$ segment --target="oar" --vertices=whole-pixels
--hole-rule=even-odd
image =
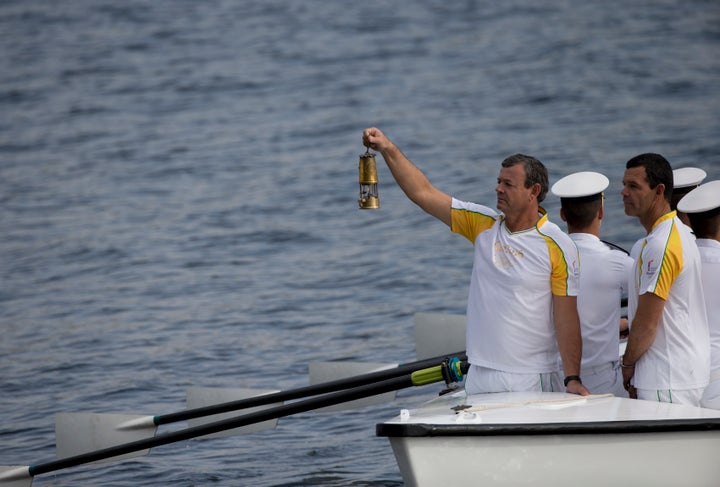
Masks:
[[[417,312],[413,317],[416,356],[419,360],[439,354],[450,353],[454,350],[464,350],[466,346],[466,315],[441,313]]]
[[[335,361],[333,362],[313,362],[309,364],[309,380],[311,386],[340,379],[398,367],[399,363],[380,363]],[[211,387],[190,387],[186,389],[187,409],[195,409],[248,398],[262,394],[274,393],[280,391],[260,391],[253,389],[242,389]],[[322,411],[340,411],[358,408],[390,402],[395,399],[395,391],[344,403],[322,409]],[[204,438],[217,438],[257,432],[276,427],[277,419],[236,429],[224,431]],[[188,426],[192,427],[232,417],[235,412],[228,412],[222,414],[188,419]],[[90,451],[98,448],[88,448],[82,451]],[[258,408],[252,408],[247,411],[266,407],[262,405]],[[280,405],[282,401],[271,404]]]
[[[116,457],[126,458],[128,454],[167,444],[173,443],[287,416],[387,392],[415,386],[421,386],[441,381],[454,382],[461,380],[467,366],[456,357],[449,360],[443,360],[440,364],[376,382],[307,399],[199,426],[160,435],[154,437],[122,444],[45,463],[8,469],[0,474],[0,486],[30,487],[33,477],[42,474]]]
[[[398,363],[380,363],[360,362],[338,361],[329,361],[327,362],[313,362],[309,363],[308,370],[309,380],[311,385],[315,385],[335,380],[383,370],[392,369],[398,367]],[[322,409],[322,411],[335,412],[361,408],[390,402],[395,399],[396,391],[391,391],[384,394],[371,396],[354,401],[346,402]]]
[[[186,404],[187,410],[195,410],[229,402],[238,401],[262,395],[281,392],[277,390],[269,390],[265,391],[254,389],[207,387],[200,387],[195,386],[186,388]],[[227,430],[204,438],[218,438],[253,433],[275,428],[277,424],[277,419],[259,423],[235,429]],[[193,427],[224,419],[230,418],[238,414],[235,410],[225,413],[188,419],[187,426]],[[277,401],[264,405],[244,409],[244,414],[269,407],[282,405],[284,401]]]
[[[399,363],[376,363],[364,362],[333,361],[329,362],[311,362],[308,368],[309,381],[311,386],[340,379],[398,367]],[[189,387],[186,392],[188,409],[199,408],[256,396],[261,392],[253,389],[238,389],[214,387]],[[335,412],[381,404],[395,400],[395,391],[383,394],[365,398],[336,405],[322,410]],[[274,420],[233,430],[229,430],[216,434],[211,437],[225,437],[256,432],[274,428],[278,420]],[[198,426],[209,422],[232,417],[233,411],[217,415],[195,418],[188,420],[188,426]],[[272,405],[278,405],[283,403],[278,401]],[[279,391],[267,391],[264,393],[271,393]],[[89,448],[85,451],[89,451],[96,448]]]
[[[463,351],[400,365],[394,368],[344,378],[285,391],[240,391],[240,397],[244,393],[246,397],[238,399],[158,416],[118,414],[80,413],[57,413],[55,419],[56,445],[58,458],[64,458],[125,443],[143,440],[155,436],[158,426],[251,408],[258,408],[281,404],[282,402],[356,387],[403,375],[432,366],[452,356],[465,356]],[[234,431],[235,434],[254,432],[275,427],[275,420],[262,424],[254,423],[252,428]],[[145,455],[148,451],[135,451],[132,456]],[[190,394],[199,394],[191,389]],[[262,394],[247,397],[248,394]],[[190,426],[200,426],[196,423]],[[191,403],[198,403],[194,399]]]
[[[465,348],[465,338],[466,322],[465,315],[423,312],[418,312],[413,316],[416,356],[417,360],[434,360],[443,354],[450,355],[457,355],[456,350],[461,350]],[[398,366],[395,364],[348,362],[315,362],[309,364],[310,384],[316,384],[340,376],[345,377],[367,372],[374,369],[378,370]],[[369,397],[356,401],[339,404],[325,409],[327,411],[340,411],[373,405],[391,401],[395,398],[395,390],[384,395]]]

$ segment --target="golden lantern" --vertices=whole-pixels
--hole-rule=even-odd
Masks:
[[[358,201],[360,209],[377,209],[380,207],[378,191],[378,179],[375,161],[375,155],[369,152],[369,146],[367,151],[359,157],[359,199]]]

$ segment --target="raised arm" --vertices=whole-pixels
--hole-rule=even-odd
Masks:
[[[379,152],[383,157],[394,178],[400,187],[408,197],[412,201],[429,214],[439,219],[447,225],[451,227],[451,197],[434,187],[423,173],[377,128],[369,128],[363,131],[363,144]]]
[[[562,359],[565,376],[580,376],[580,367],[582,355],[582,342],[579,318],[577,311],[577,298],[573,296],[559,296],[553,295],[553,315],[559,351]],[[566,386],[568,392],[587,396],[590,392],[578,381],[572,380]]]

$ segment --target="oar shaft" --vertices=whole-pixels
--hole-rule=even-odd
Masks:
[[[289,404],[266,409],[232,418],[136,441],[29,467],[30,476],[33,476],[102,460],[171,443],[182,441],[260,422],[283,417],[329,406],[405,388],[415,385],[411,373],[405,375],[347,390],[339,391]]]
[[[379,381],[396,377],[437,365],[447,358],[458,357],[465,359],[465,351],[449,354],[400,365],[395,368],[369,373],[289,390],[276,392],[229,402],[162,415],[155,416],[154,421],[157,426],[161,425],[249,408],[324,394],[375,383]]]

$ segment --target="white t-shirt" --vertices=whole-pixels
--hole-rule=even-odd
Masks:
[[[559,355],[552,314],[552,295],[565,296],[576,296],[578,291],[578,257],[577,250],[571,239],[554,224],[549,222],[543,209],[541,217],[533,228],[515,233],[509,231],[504,222],[504,215],[489,207],[452,199],[452,231],[468,238],[474,245],[474,260],[467,309],[467,325],[466,352],[471,364],[512,373],[546,373],[556,371]]]
[[[706,303],[707,315],[710,333],[711,349],[711,371],[720,370],[720,241],[709,239],[697,239],[696,242],[701,257],[702,267],[702,277],[703,289]]]
[[[577,302],[582,334],[582,368],[602,365],[617,361],[619,357],[619,324],[621,312],[620,303],[623,293],[627,291],[628,280],[632,272],[633,260],[623,252],[609,248],[595,235],[584,233],[573,233],[569,235],[576,244],[580,257],[580,268],[579,291]]]
[[[691,232],[676,216],[676,212],[672,211],[657,220],[649,234],[634,245],[631,255],[635,261],[628,300],[628,313],[631,324],[637,310],[638,296],[650,292],[666,301],[653,343],[637,362],[633,382],[638,389],[659,390],[673,389],[678,390],[701,388],[708,384],[710,367],[709,331],[702,289],[700,256]]]

